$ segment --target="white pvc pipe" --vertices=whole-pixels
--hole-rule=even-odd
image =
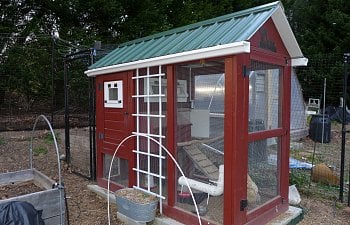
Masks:
[[[224,186],[224,165],[220,165],[219,168],[219,174],[218,181],[215,181],[216,185],[204,183],[193,179],[187,178],[186,180],[186,177],[182,176],[178,179],[178,183],[181,185],[185,185],[187,184],[186,181],[187,180],[190,187],[197,190],[207,193],[213,196],[219,196],[223,194]]]
[[[143,134],[139,134],[139,135],[132,134],[124,138],[119,144],[115,150],[111,160],[109,169],[107,187],[107,210],[108,224],[111,225],[110,206],[110,200],[109,196],[110,192],[110,180],[113,163],[115,157],[121,145],[129,139],[133,137],[144,137],[151,140],[152,141],[159,145],[167,154],[175,164],[179,170],[182,175],[184,176],[184,173],[180,166],[173,155],[168,151],[168,149],[163,146],[163,145],[153,138]],[[187,178],[185,177],[184,177],[185,183],[185,184],[189,189],[189,191],[191,195],[192,200],[194,203],[195,209],[197,216],[199,225],[202,225],[202,222],[199,213],[197,204]]]

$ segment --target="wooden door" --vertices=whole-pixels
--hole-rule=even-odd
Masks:
[[[116,154],[119,161],[115,159],[113,165],[120,162],[121,166],[119,172],[121,177],[126,177],[128,183],[120,183],[117,181],[111,185],[117,187],[130,186],[133,182],[132,170],[133,164],[133,156],[132,152],[133,148],[133,142],[132,138],[126,139],[131,134],[134,125],[132,115],[132,89],[131,74],[126,72],[98,77],[96,80],[97,89],[96,100],[96,116],[97,150],[97,180],[100,186],[106,186],[110,164],[110,160],[120,143],[122,143],[119,148]]]

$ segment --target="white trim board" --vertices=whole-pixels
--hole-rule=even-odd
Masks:
[[[189,61],[222,56],[229,55],[244,53],[250,53],[250,42],[245,41],[241,41],[228,44],[215,46],[206,48],[200,49],[184,52],[168,55],[152,58],[146,59],[115,65],[93,69],[84,72],[87,76],[92,77],[104,74],[119,72],[140,68],[172,64]]]

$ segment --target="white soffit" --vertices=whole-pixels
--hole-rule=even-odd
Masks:
[[[141,60],[120,64],[104,67],[89,70],[84,72],[87,76],[92,77],[100,75],[130,70],[147,67],[179,63],[189,61],[223,56],[227,55],[231,55],[243,53],[250,53],[250,42],[245,41],[241,41],[228,44],[215,46],[191,51],[184,52],[152,58]]]

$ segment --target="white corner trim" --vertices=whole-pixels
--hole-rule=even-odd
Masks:
[[[291,66],[293,67],[302,66],[307,66],[308,62],[308,58],[302,57],[298,58],[293,58],[291,62]]]
[[[250,42],[246,41],[241,41],[228,44],[221,45],[200,49],[184,52],[152,58],[130,62],[104,67],[89,70],[85,71],[85,74],[90,77],[98,76],[99,75],[118,72],[136,69],[137,68],[150,67],[154,66],[171,64],[189,61],[193,60],[210,58],[228,55],[232,55],[242,53],[250,53]]]

